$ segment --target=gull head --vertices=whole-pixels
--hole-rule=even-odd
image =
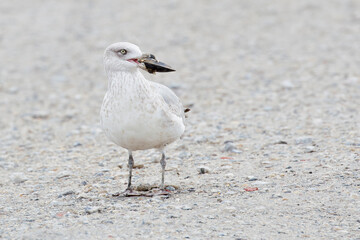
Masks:
[[[155,74],[155,72],[167,72],[176,71],[164,63],[157,60],[153,54],[142,54],[140,48],[134,44],[126,42],[119,42],[110,45],[106,49],[104,55],[104,63],[106,72],[119,72],[117,71],[126,72],[133,72],[138,70],[138,68],[142,69],[150,73]]]
[[[106,71],[118,71],[131,72],[136,71],[139,65],[138,59],[142,57],[142,53],[139,47],[131,43],[125,42],[119,42],[110,45],[106,49],[104,55],[104,63]]]

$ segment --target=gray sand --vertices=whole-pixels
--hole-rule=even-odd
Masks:
[[[355,0],[291,1],[284,0],[266,1],[130,1],[56,1],[16,1],[0,2],[0,238],[5,239],[288,239],[360,239],[360,53],[360,2]],[[127,188],[127,152],[106,139],[99,126],[99,111],[107,85],[102,63],[103,50],[110,44],[118,41],[133,42],[175,68],[177,72],[146,77],[173,88],[186,106],[191,106],[185,137],[169,147],[166,184],[178,188],[169,198],[159,197],[120,198],[111,195]],[[160,153],[150,150],[135,153],[134,186],[160,184]]]

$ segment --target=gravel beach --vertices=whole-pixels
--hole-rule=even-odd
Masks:
[[[165,1],[73,1],[16,0],[0,2],[0,239],[259,239],[360,239],[360,1],[348,0],[289,1],[285,0]],[[103,53],[108,44],[125,40],[138,45],[144,53],[154,53],[157,58],[175,68],[175,73],[143,74],[149,79],[171,87],[181,99],[185,107],[191,107],[184,137],[168,147],[165,183],[173,192],[170,196],[142,197],[118,197],[117,193],[125,190],[127,182],[127,151],[110,142],[99,127],[99,112],[108,84],[103,68]],[[134,152],[135,166],[132,184],[140,189],[159,185],[161,178],[160,154],[154,150]]]

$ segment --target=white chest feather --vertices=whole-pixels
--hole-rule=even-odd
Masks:
[[[121,72],[109,74],[109,83],[108,90],[104,98],[100,114],[102,128],[107,136],[115,143],[129,150],[140,150],[154,148],[160,148],[167,144],[172,142],[179,138],[183,133],[185,128],[182,119],[166,111],[166,104],[161,96],[143,76],[139,71],[132,73],[127,73]]]

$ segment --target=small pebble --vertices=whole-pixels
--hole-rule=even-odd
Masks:
[[[316,152],[315,151],[315,146],[306,146],[305,148],[305,152],[308,153]]]
[[[290,81],[286,80],[282,82],[281,85],[284,89],[291,89],[295,87],[293,83]]]
[[[18,93],[19,89],[20,88],[14,86],[10,88],[9,87],[8,91],[10,94],[14,94]]]
[[[262,161],[261,164],[266,168],[270,168],[274,167],[274,164],[272,162],[268,161]]]
[[[186,205],[184,206],[182,206],[181,209],[184,210],[190,210],[194,209],[190,206]]]
[[[83,145],[79,142],[75,142],[73,145],[73,147],[78,147]]]
[[[195,136],[194,142],[199,143],[197,144],[208,142],[208,138],[204,136],[197,136],[196,138]]]
[[[262,161],[261,164],[265,165],[269,165],[273,163],[269,161]]]
[[[34,112],[30,114],[32,118],[37,119],[47,119],[49,116],[49,112],[45,111],[37,111],[35,112]]]
[[[136,164],[132,167],[135,169],[140,169],[144,168],[144,164]]]
[[[254,181],[258,180],[258,178],[254,176],[248,176],[247,179],[249,181]]]
[[[94,213],[101,212],[101,208],[96,206],[88,206],[84,208],[85,212],[85,213],[90,214]]]
[[[226,152],[241,153],[242,153],[242,151],[237,149],[236,148],[231,141],[226,141],[225,144],[224,151]]]
[[[270,196],[271,199],[284,198],[280,195],[276,194],[272,194],[272,196]]]
[[[228,173],[224,175],[226,176],[224,177],[231,178],[235,176],[233,173]]]
[[[221,193],[221,190],[219,189],[211,189],[211,192],[214,193]]]
[[[60,198],[64,196],[71,195],[75,194],[75,192],[71,190],[67,191],[59,195],[58,198]]]
[[[77,199],[89,199],[92,197],[90,197],[84,193],[80,193],[77,197]]]
[[[94,174],[95,177],[99,177],[104,176],[104,173],[103,172],[99,172]]]
[[[19,173],[13,173],[10,178],[11,178],[12,181],[17,184],[22,183],[28,180],[28,179],[23,173],[17,172]]]
[[[208,167],[204,166],[199,166],[197,169],[200,174],[210,173],[210,169]]]
[[[225,207],[224,210],[230,212],[235,212],[237,210],[236,207],[228,206],[230,207]]]
[[[105,166],[103,162],[100,162],[99,161],[98,166],[103,167]]]
[[[67,171],[62,171],[64,172],[60,172],[56,177],[58,179],[59,179],[71,176],[73,174],[71,172]]]
[[[168,186],[164,189],[168,190],[172,192],[176,190],[175,187],[171,186]]]
[[[295,139],[295,144],[299,145],[300,144],[311,144],[313,142],[313,138],[310,136],[301,136],[303,137],[299,137]]]

